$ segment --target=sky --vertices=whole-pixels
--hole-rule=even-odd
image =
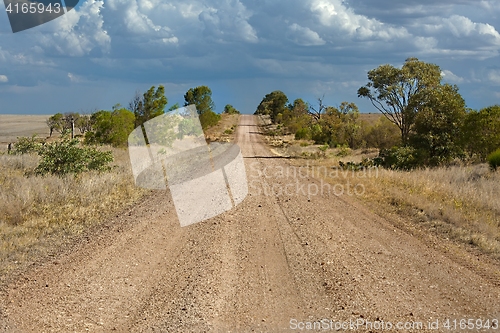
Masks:
[[[226,104],[231,104],[243,113],[253,113],[264,96],[275,90],[283,91],[291,102],[298,97],[314,105],[321,96],[327,105],[338,106],[342,101],[355,102],[362,112],[376,112],[368,100],[357,98],[357,89],[367,83],[367,72],[385,63],[400,67],[408,57],[414,57],[440,66],[444,82],[458,85],[468,107],[478,109],[500,103],[500,0],[494,0],[254,0],[81,0],[77,7],[61,17],[40,26],[13,34],[7,16],[0,3],[0,114],[52,114],[70,111],[88,113],[97,110],[110,110],[117,102],[126,107],[137,91],[142,93],[152,86],[164,85],[169,105],[184,103],[183,95],[190,88],[205,84],[211,88],[217,112],[222,112]]]

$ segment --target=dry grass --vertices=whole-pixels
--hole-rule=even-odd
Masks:
[[[33,170],[39,161],[37,155],[0,155],[0,212],[0,276],[31,260],[35,257],[45,253],[64,243],[65,239],[80,233],[90,226],[98,224],[111,214],[138,200],[146,191],[135,186],[130,168],[127,150],[113,149],[115,170],[108,173],[87,173],[75,178],[71,176],[61,178],[53,176],[41,177],[25,177],[26,172]]]
[[[416,170],[408,172],[379,169],[367,171],[340,171],[338,177],[324,177],[331,183],[349,184],[353,187],[360,183],[366,191],[359,197],[370,205],[377,211],[383,214],[397,213],[418,229],[423,229],[443,238],[471,245],[485,253],[489,254],[500,260],[500,172],[491,172],[486,164],[470,166],[457,166]],[[352,155],[345,157],[336,157],[308,162],[314,166],[327,166],[331,171],[338,167],[338,160],[358,162],[365,156],[371,156],[355,150]]]
[[[7,143],[12,143],[16,141],[17,137],[24,137],[22,136],[30,137],[35,134],[39,137],[43,138],[48,137],[50,132],[48,127],[46,124],[46,120],[51,116],[45,115],[0,115],[0,151],[7,151]]]
[[[218,124],[205,130],[205,136],[208,141],[216,141],[229,142],[234,140],[236,129],[238,125],[239,121],[240,115],[236,114],[221,114],[221,119]]]
[[[500,199],[500,172],[490,172],[486,164],[466,167],[456,166],[445,168],[427,169],[408,172],[381,170],[378,179],[371,179],[370,193],[366,196],[371,200],[392,205],[400,213],[413,218],[419,224],[447,238],[476,246],[483,252],[492,254],[500,259]]]

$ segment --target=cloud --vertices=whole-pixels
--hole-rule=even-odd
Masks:
[[[454,74],[452,71],[448,70],[443,70],[441,73],[442,76],[445,81],[455,84],[462,83],[466,80],[465,79]]]
[[[109,97],[111,106],[117,102],[127,103],[137,87],[144,90],[153,84],[163,83],[186,87],[205,84],[213,88],[214,98],[219,105],[227,104],[224,99],[249,101],[249,96],[268,93],[264,88],[279,89],[282,85],[300,97],[300,91],[313,96],[325,94],[363,104],[364,100],[357,100],[356,90],[366,79],[366,72],[384,63],[400,66],[407,57],[413,57],[442,66],[444,81],[461,85],[460,90],[469,105],[473,105],[476,90],[490,91],[499,85],[498,62],[500,58],[500,7],[497,0],[411,0],[403,1],[381,0],[203,0],[82,0],[80,6],[60,18],[20,34],[3,33],[0,51],[0,68],[9,81],[1,85],[0,94],[9,87],[35,87],[43,85],[45,94],[62,87],[75,89],[90,86],[114,86],[123,83],[131,92],[119,90]],[[238,98],[227,92],[234,88],[235,82],[247,82]],[[492,103],[494,92],[477,97],[477,103]],[[8,30],[8,18],[0,14],[0,29]],[[13,110],[22,108],[14,106],[22,100],[10,101]],[[83,98],[81,103],[96,103]],[[119,94],[129,94],[120,101]],[[265,87],[257,82],[269,82]],[[88,108],[107,106],[92,105]],[[105,89],[103,95],[111,95]]]
[[[5,75],[0,75],[0,83],[5,83],[9,81],[7,76]]]
[[[212,6],[202,11],[199,15],[199,19],[204,25],[204,31],[205,35],[220,41],[237,40],[254,43],[258,41],[257,34],[253,27],[249,24],[248,20],[251,16],[251,14],[241,2],[237,0],[236,1],[226,2],[218,2],[216,7]]]
[[[490,70],[490,71],[488,74],[488,78],[490,82],[496,85],[500,85],[500,70]]]
[[[318,33],[306,27],[303,27],[295,23],[291,25],[290,24],[289,29],[288,38],[295,43],[302,46],[311,46],[324,45],[326,42],[320,37]]]
[[[362,40],[373,39],[379,39],[387,41],[396,38],[410,37],[405,28],[387,25],[375,19],[368,18],[367,16],[356,14],[351,8],[347,8],[342,0],[313,0],[310,7],[311,11],[316,14],[322,24],[327,27],[331,27],[335,29],[340,33],[346,34],[350,37],[354,37]]]
[[[104,21],[101,12],[104,5],[104,1],[88,0],[77,10],[73,10],[56,20],[48,24],[51,30],[51,34],[43,34],[39,35],[39,41],[43,49],[50,51],[53,50],[59,54],[75,57],[81,57],[86,55],[98,47],[102,53],[109,53],[111,38],[103,27]]]

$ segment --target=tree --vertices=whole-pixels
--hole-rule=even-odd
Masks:
[[[343,140],[348,144],[350,148],[355,149],[360,145],[361,139],[361,125],[359,121],[359,110],[356,104],[352,102],[351,103],[343,101],[339,107],[339,111],[341,115],[342,123]]]
[[[416,58],[408,58],[400,69],[388,64],[379,66],[379,67],[368,72],[368,76],[369,82],[364,86],[358,89],[358,97],[365,97],[369,99],[374,107],[392,122],[397,125],[400,130],[403,144],[407,144],[417,113],[422,109],[426,94],[440,85],[441,79],[441,71],[439,66],[420,61]]]
[[[210,88],[206,86],[200,86],[189,89],[184,96],[185,102],[185,106],[194,104],[199,115],[201,115],[206,112],[214,112],[215,108],[215,105],[212,99],[212,92]]]
[[[48,118],[46,122],[50,130],[50,136],[52,136],[53,132],[56,131],[60,133],[62,133],[64,129],[65,124],[63,119],[64,117],[62,113],[56,113],[56,114]]]
[[[132,111],[135,117],[135,127],[141,127],[147,144],[150,144],[144,127],[144,123],[160,115],[164,114],[164,109],[168,102],[168,101],[165,95],[164,86],[159,85],[155,92],[155,86],[153,86],[146,92],[141,96],[139,92],[136,92],[136,94],[132,101],[129,104],[129,110]]]
[[[179,103],[177,103],[173,104],[173,105],[169,107],[168,111],[174,111],[180,108],[180,107]]]
[[[373,147],[381,149],[388,149],[401,144],[401,136],[398,127],[394,123],[390,121],[385,117],[380,117],[375,124],[375,125],[366,131],[366,134],[364,139],[369,147]]]
[[[83,115],[81,115],[76,119],[75,124],[75,128],[76,126],[79,130],[81,134],[85,134],[87,132],[92,130],[91,115],[85,114]]]
[[[463,128],[464,136],[464,145],[470,156],[477,155],[481,161],[484,161],[488,155],[500,147],[500,105],[496,105],[484,108],[479,111],[469,110],[465,119]]]
[[[239,111],[232,106],[233,105],[227,104],[224,108],[224,113],[227,114],[240,114],[240,111]]]
[[[458,91],[458,87],[447,84],[445,84],[427,92],[423,106],[416,116],[414,128],[414,132],[410,137],[410,142],[413,147],[420,151],[421,163],[428,165],[439,165],[447,162],[463,154],[462,137],[462,125],[466,116],[466,109],[464,100]]]
[[[129,110],[133,112],[135,117],[135,127],[142,126],[145,122],[158,116],[164,114],[164,109],[168,102],[168,101],[165,95],[164,86],[160,85],[155,91],[155,86],[153,86],[146,92],[141,96],[139,92],[136,92],[136,94],[132,101],[129,104]]]
[[[308,138],[309,128],[311,124],[311,118],[308,113],[309,109],[309,105],[300,98],[294,101],[293,104],[289,104],[287,109],[284,111],[282,119],[284,124],[288,129],[291,133],[296,134],[298,138]],[[300,131],[298,135],[297,134]]]
[[[109,144],[116,147],[123,147],[127,145],[128,135],[134,130],[135,118],[134,114],[130,111],[124,108],[120,108],[113,111],[107,111],[103,110],[95,113],[91,116],[91,121],[93,130],[86,133],[85,138],[85,142],[88,144]]]
[[[324,98],[324,94],[323,97],[317,99],[318,103],[318,107],[316,108],[311,105],[310,104],[309,113],[316,121],[318,121],[321,119],[321,116],[325,111],[327,107],[323,102]]]
[[[260,103],[256,110],[255,114],[269,115],[271,118],[271,120],[274,124],[278,118],[278,115],[281,114],[282,116],[285,111],[288,100],[287,96],[281,91],[273,91],[265,96]]]

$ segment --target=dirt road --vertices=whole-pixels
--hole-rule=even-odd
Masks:
[[[472,255],[458,263],[448,256],[368,210],[354,198],[327,193],[317,194],[308,190],[308,185],[325,186],[311,174],[284,177],[282,172],[294,171],[287,159],[276,158],[263,143],[253,116],[242,116],[237,139],[245,159],[250,192],[244,202],[232,210],[210,220],[183,228],[179,226],[169,192],[158,192],[130,211],[111,220],[97,233],[85,239],[74,249],[27,273],[9,287],[3,301],[9,330],[16,332],[206,332],[287,332],[322,319],[323,329],[354,322],[358,331],[379,331],[365,322],[382,324],[414,323],[414,330],[407,324],[407,331],[417,331],[419,321],[426,329],[429,322],[438,323],[440,331],[448,331],[442,326],[445,319],[490,319],[500,319],[500,285],[492,278],[477,274],[463,262],[474,259]],[[492,266],[489,271],[498,273],[498,267]],[[283,193],[273,196],[268,189]]]

